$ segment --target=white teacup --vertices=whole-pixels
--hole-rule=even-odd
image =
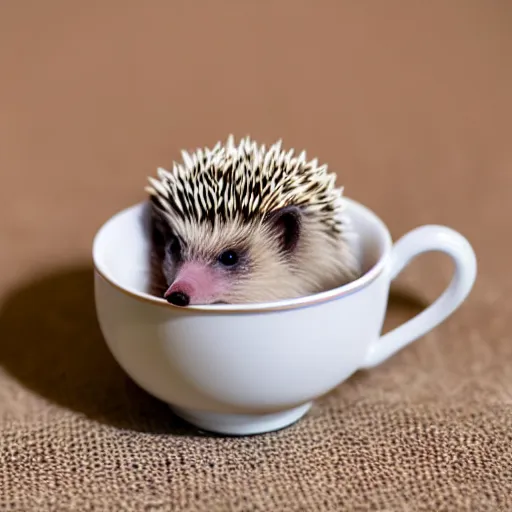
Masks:
[[[371,210],[348,198],[347,212],[361,237],[362,260],[365,272],[361,278],[342,287],[302,298],[262,304],[193,306],[179,308],[145,292],[148,274],[147,254],[148,242],[142,220],[144,204],[139,204],[118,213],[105,223],[95,237],[93,249],[96,309],[103,335],[114,357],[131,378],[149,393],[168,403],[177,415],[204,430],[225,434],[242,435],[262,433],[283,428],[299,420],[309,409],[314,400],[332,390],[358,370],[374,367],[438,325],[458,308],[470,292],[476,277],[476,258],[471,246],[463,236],[447,227],[431,225],[416,228],[394,243],[386,226]],[[414,257],[428,251],[440,251],[450,255],[455,264],[454,277],[444,293],[423,312],[381,337],[391,282]]]

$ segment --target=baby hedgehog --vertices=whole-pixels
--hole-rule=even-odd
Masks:
[[[145,187],[150,199],[151,239],[154,282],[153,290],[172,304],[180,306],[221,303],[229,304],[254,303],[299,297],[337,287],[359,276],[358,260],[348,240],[353,234],[343,214],[342,188],[334,188],[336,175],[327,172],[327,165],[319,166],[316,159],[307,162],[305,151],[295,157],[293,149],[288,152],[281,150],[281,140],[267,149],[246,137],[236,147],[232,134],[224,145],[218,143],[211,149],[198,149],[192,154],[182,150],[183,163],[175,164],[172,172],[158,168],[158,179],[148,178],[151,186]]]

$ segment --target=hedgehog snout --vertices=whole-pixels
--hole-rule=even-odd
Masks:
[[[226,289],[225,279],[223,279],[208,265],[195,262],[186,262],[180,268],[173,281],[163,296],[169,303],[179,306],[183,306],[212,303],[218,300]]]
[[[181,306],[183,307],[189,305],[190,301],[190,297],[186,293],[178,291],[170,293],[165,297],[168,302],[177,306]]]
[[[193,294],[193,289],[185,283],[175,281],[168,289],[164,294],[164,298],[170,303],[174,305],[183,307],[189,305],[191,301],[191,297]]]

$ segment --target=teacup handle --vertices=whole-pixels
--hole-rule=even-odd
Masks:
[[[372,343],[361,368],[363,369],[375,367],[415,340],[424,335],[437,326],[455,311],[467,297],[472,288],[476,278],[477,266],[476,256],[468,240],[459,233],[447,227],[434,225],[426,225],[415,229],[404,235],[394,244],[389,272],[391,281],[417,256],[425,252],[438,251],[448,254],[453,260],[455,265],[454,275],[446,289],[433,303],[420,313],[411,319],[382,336]]]

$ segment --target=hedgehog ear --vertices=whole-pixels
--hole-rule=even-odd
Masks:
[[[292,252],[296,246],[300,236],[302,215],[300,209],[295,206],[287,206],[269,213],[266,218],[266,222],[276,233],[281,243],[282,250],[287,253]]]

